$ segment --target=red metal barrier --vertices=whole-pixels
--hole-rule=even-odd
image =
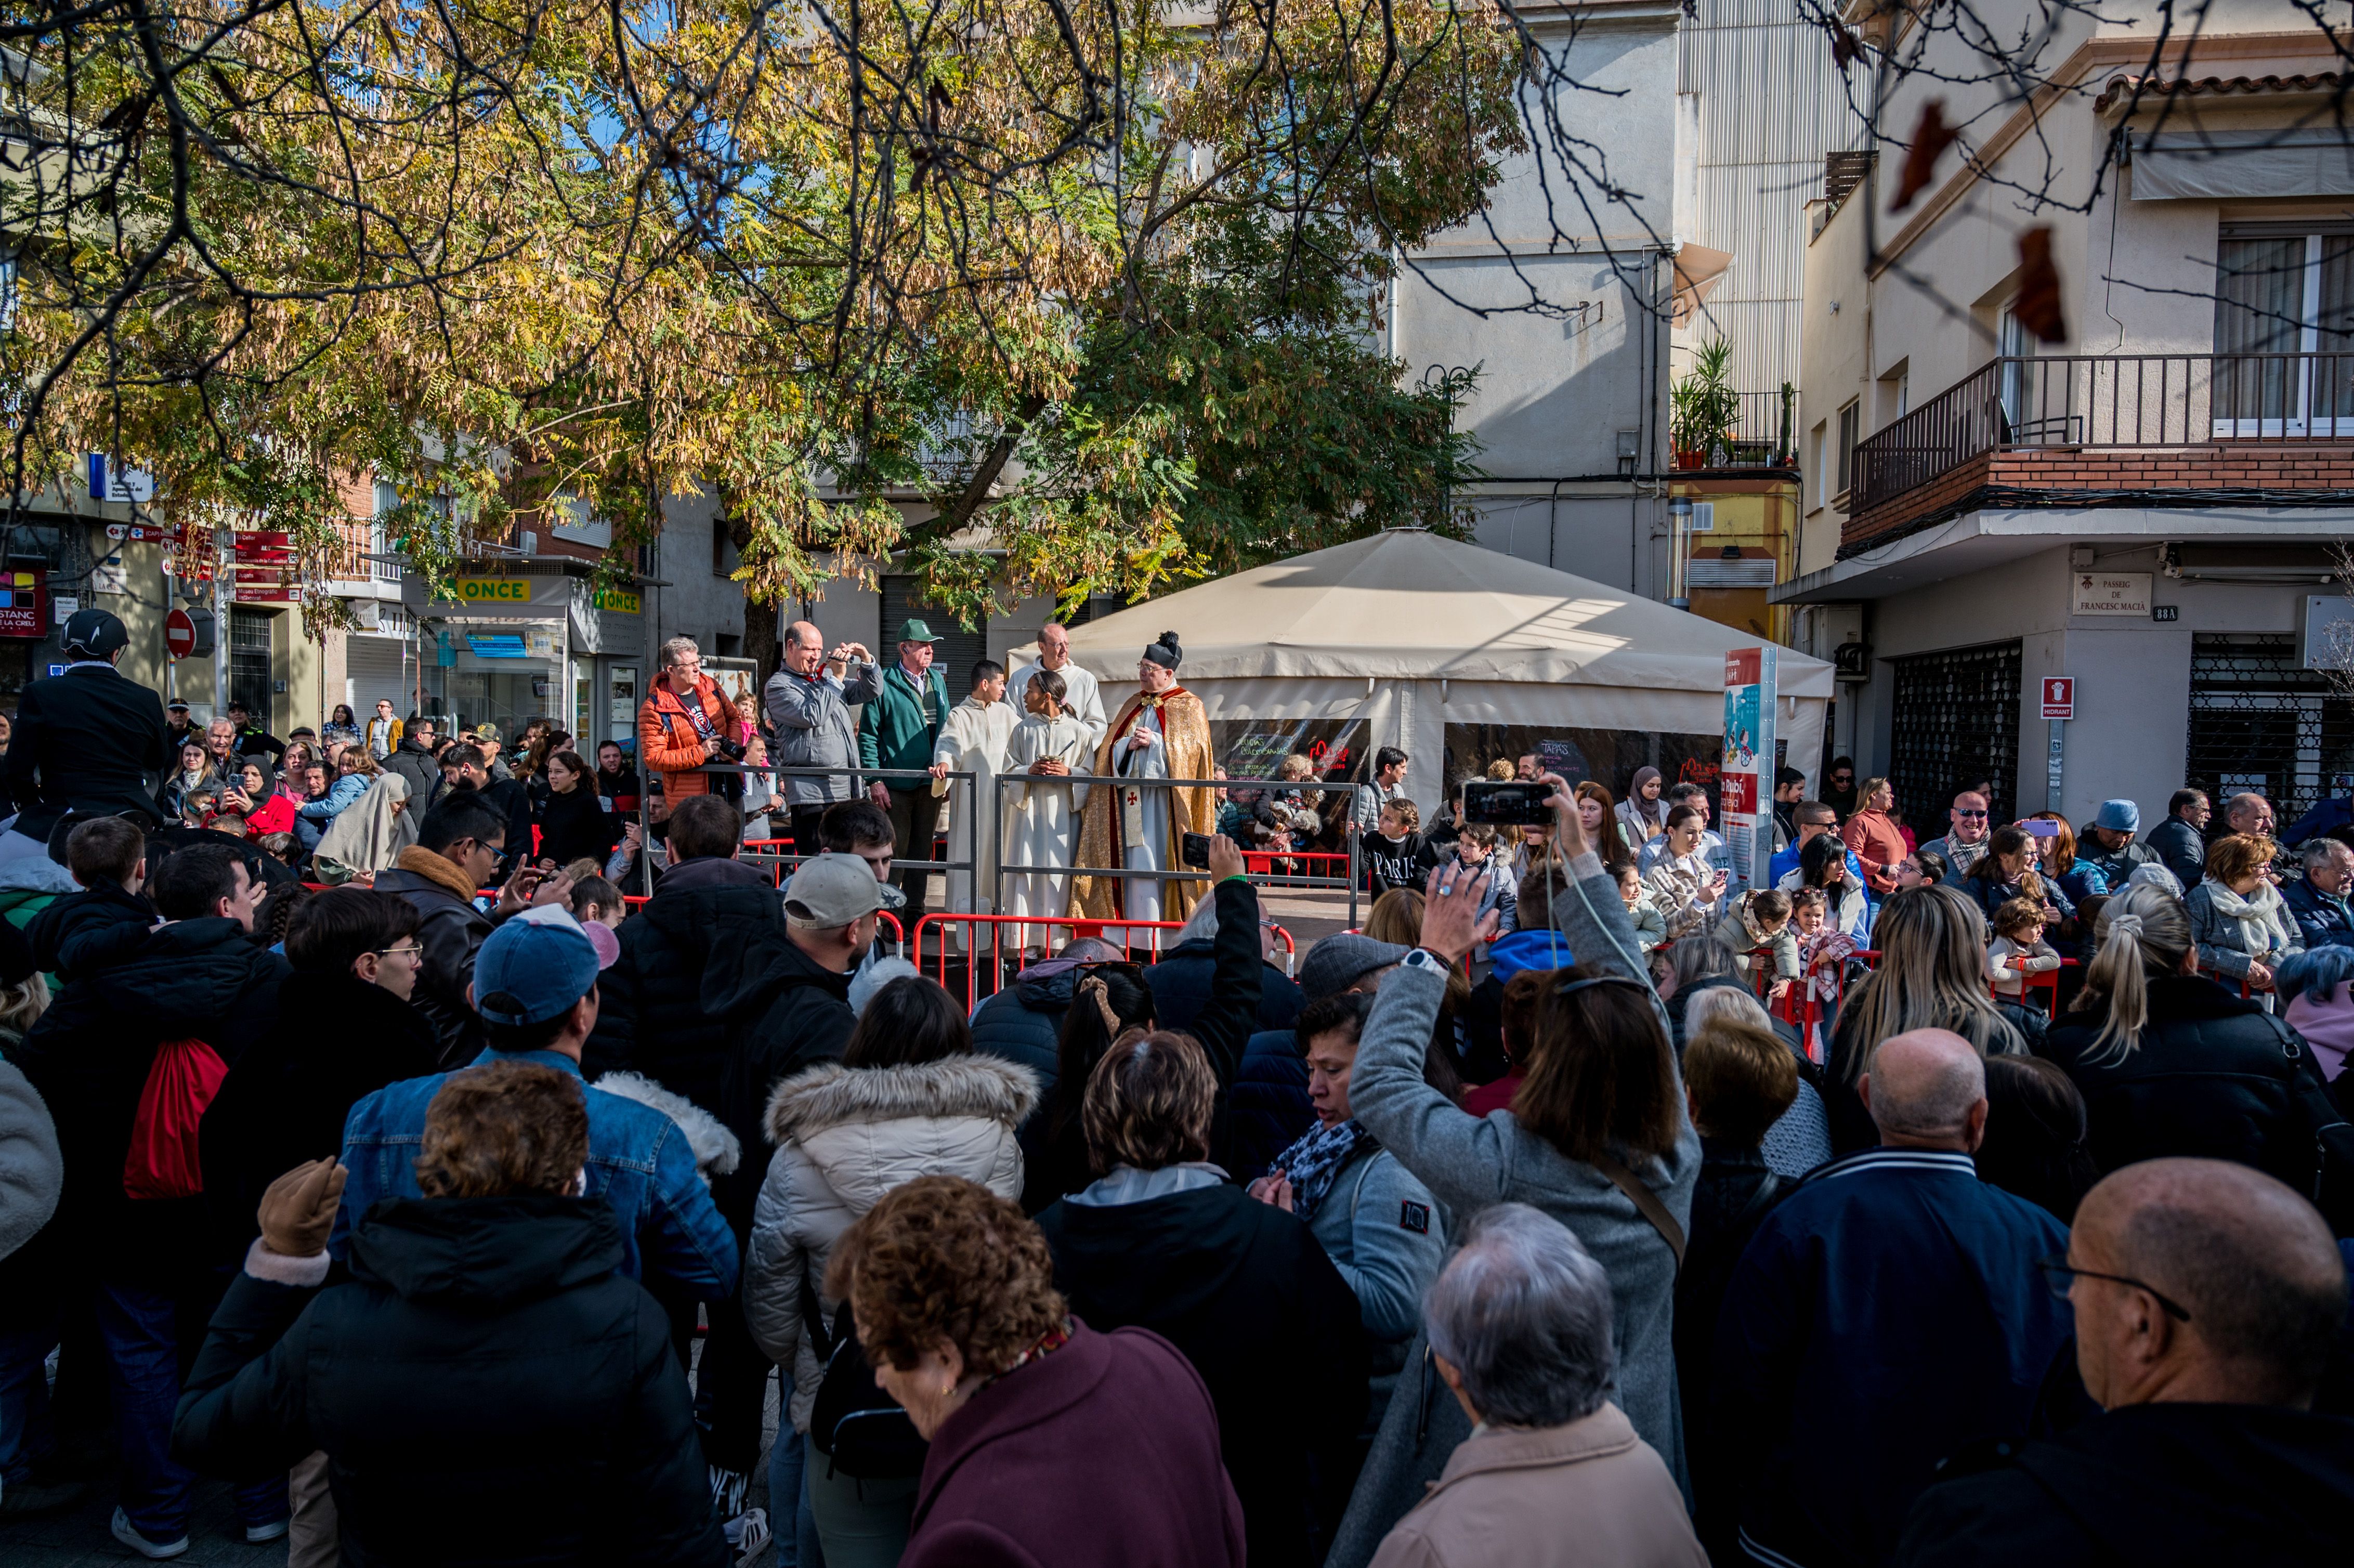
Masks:
[[[1118,941],[1126,959],[1147,963],[1157,961],[1162,948],[1158,933],[1182,929],[1184,922],[1010,915],[928,914],[918,920],[913,931],[913,959],[920,971],[949,988],[949,947],[945,934],[949,926],[962,926],[967,931],[963,952],[965,1004],[970,1011],[984,994],[978,979],[984,967],[993,978],[989,993],[999,988],[994,981],[1010,960],[1018,975],[1030,962],[1018,944],[1009,950],[1003,936],[1007,926],[1069,927],[1069,941],[1086,938]],[[1268,926],[1284,946],[1286,974],[1293,971],[1296,948],[1292,934],[1278,925]],[[1154,933],[1140,958],[1135,934],[1140,931]],[[927,969],[926,936],[934,938],[930,968]]]
[[[1318,878],[1347,883],[1351,855],[1345,853],[1323,852],[1281,852],[1245,850],[1243,855],[1246,875],[1279,886]]]

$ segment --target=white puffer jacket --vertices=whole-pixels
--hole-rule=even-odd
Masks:
[[[773,1361],[792,1370],[791,1421],[802,1432],[823,1372],[804,1331],[802,1279],[817,1293],[829,1329],[839,1303],[822,1289],[826,1266],[836,1239],[888,1192],[922,1175],[950,1175],[977,1182],[1009,1199],[1019,1198],[1024,1165],[1014,1132],[1039,1099],[1036,1077],[1029,1069],[996,1057],[969,1054],[916,1065],[865,1069],[824,1063],[778,1086],[769,1103],[765,1127],[776,1150],[758,1196],[744,1276],[744,1306],[751,1336]]]

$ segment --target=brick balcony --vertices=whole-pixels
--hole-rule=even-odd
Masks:
[[[1981,508],[2205,505],[2288,506],[2354,503],[2354,355],[2249,355],[2001,357],[1858,445],[1850,509],[1841,532],[1840,558]]]

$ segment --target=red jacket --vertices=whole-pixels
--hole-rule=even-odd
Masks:
[[[1841,830],[1842,840],[1861,863],[1870,892],[1883,895],[1893,891],[1897,885],[1893,865],[1905,858],[1908,852],[1902,833],[1884,812],[1868,809],[1857,810]]]
[[[669,689],[666,676],[658,679],[651,694],[641,705],[638,723],[640,746],[647,771],[662,775],[663,797],[666,802],[709,792],[711,776],[692,771],[713,759],[680,698]],[[697,675],[695,693],[714,734],[739,739],[745,726],[708,675]]]

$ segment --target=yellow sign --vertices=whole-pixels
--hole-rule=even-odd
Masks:
[[[638,593],[627,590],[609,588],[598,591],[595,596],[595,605],[599,609],[635,615],[642,613],[642,599]]]
[[[472,603],[530,603],[532,597],[532,579],[524,577],[491,577],[487,578],[459,578],[455,583],[461,601]]]

